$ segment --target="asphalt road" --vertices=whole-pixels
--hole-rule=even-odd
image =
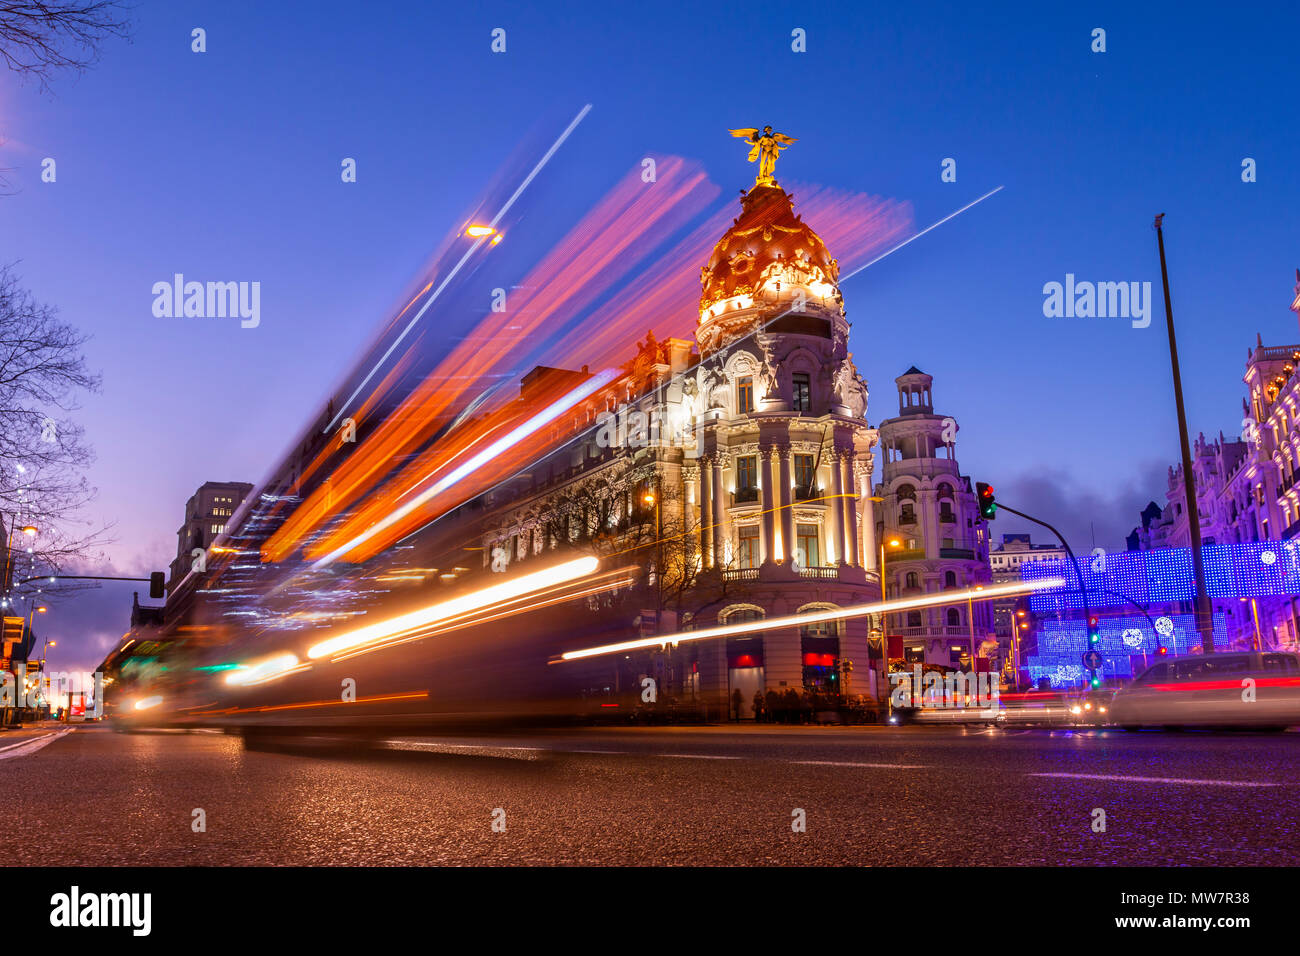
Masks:
[[[126,735],[98,725],[0,737],[0,799],[11,835],[0,847],[0,863],[58,865],[447,864],[1292,865],[1300,864],[1300,734],[1181,734],[939,728],[609,728],[488,738],[419,738],[390,742],[385,750],[245,750],[239,738],[213,732]],[[794,811],[803,810],[807,832],[793,832]],[[1105,832],[1095,832],[1096,809],[1105,811]],[[195,832],[195,810],[202,809],[206,830]]]

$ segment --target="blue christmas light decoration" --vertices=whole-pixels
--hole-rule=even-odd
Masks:
[[[1157,638],[1147,618],[1139,614],[1104,616],[1099,623],[1101,639],[1097,647],[1105,660],[1100,676],[1107,678],[1130,678],[1156,660],[1162,646],[1170,657],[1184,655],[1200,649],[1201,643],[1193,614],[1168,614],[1175,628],[1169,636]],[[1045,676],[1053,688],[1078,688],[1085,676],[1080,657],[1088,646],[1086,621],[1045,619],[1036,634],[1038,650],[1025,656],[1025,667],[1034,683]],[[1225,615],[1216,612],[1212,617],[1215,649],[1229,649]]]
[[[1088,603],[1093,609],[1126,606],[1125,596],[1140,606],[1194,600],[1195,591],[1190,549],[1165,549],[1161,550],[1107,554],[1103,572],[1095,572],[1087,559],[1080,562],[1080,571],[1088,591]],[[1212,599],[1272,596],[1300,596],[1300,548],[1296,541],[1266,541],[1202,547],[1208,596]],[[1021,566],[1021,579],[1029,581],[1060,577],[1065,584],[1036,592],[1029,602],[1035,614],[1084,608],[1073,565],[1066,559],[1029,563]]]

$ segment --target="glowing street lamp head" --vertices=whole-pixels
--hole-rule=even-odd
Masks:
[[[645,504],[649,505],[653,505],[655,502],[655,497],[652,493],[647,493],[643,499]]]
[[[485,236],[493,235],[497,232],[495,228],[487,225],[473,224],[466,228],[465,233],[467,236],[477,238]]]
[[[35,610],[39,613],[46,613],[48,609],[44,606],[38,606]]]
[[[38,529],[34,526],[28,525],[21,529],[24,534],[30,537],[34,537],[38,533]]]
[[[896,538],[891,538],[887,543],[889,547],[893,548],[897,548],[901,546],[901,541]]]

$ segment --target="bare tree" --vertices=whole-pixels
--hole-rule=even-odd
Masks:
[[[126,16],[127,4],[122,0],[0,0],[0,58],[8,68],[25,76],[36,78],[43,90],[48,89],[50,81],[56,73],[67,71],[81,73],[97,60],[103,43],[112,37],[125,38],[129,36],[129,21]]]
[[[6,577],[16,581],[28,576],[54,574],[74,562],[89,558],[91,549],[106,543],[105,528],[84,532],[78,529],[89,526],[79,512],[96,494],[83,473],[94,458],[81,426],[72,419],[80,393],[98,391],[101,378],[87,369],[82,349],[87,337],[59,319],[55,308],[38,302],[20,283],[11,265],[0,265],[0,506],[4,527],[0,548],[6,549],[14,538],[14,554],[5,554]],[[13,532],[28,525],[39,532],[30,537]]]

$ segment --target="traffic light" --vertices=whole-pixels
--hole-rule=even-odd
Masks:
[[[1100,642],[1099,618],[1096,616],[1090,616],[1088,620],[1088,641],[1090,649],[1095,648]]]
[[[1168,651],[1167,647],[1161,646],[1157,652],[1159,656],[1163,656],[1167,655]]]
[[[165,573],[160,571],[151,572],[150,581],[150,589],[149,594],[152,599],[159,599],[165,597]]]
[[[1098,689],[1101,685],[1101,678],[1099,674],[1095,672],[1093,672],[1090,683],[1091,689]]]
[[[980,512],[983,517],[990,520],[996,517],[996,503],[993,486],[982,482],[976,482],[976,496]]]

